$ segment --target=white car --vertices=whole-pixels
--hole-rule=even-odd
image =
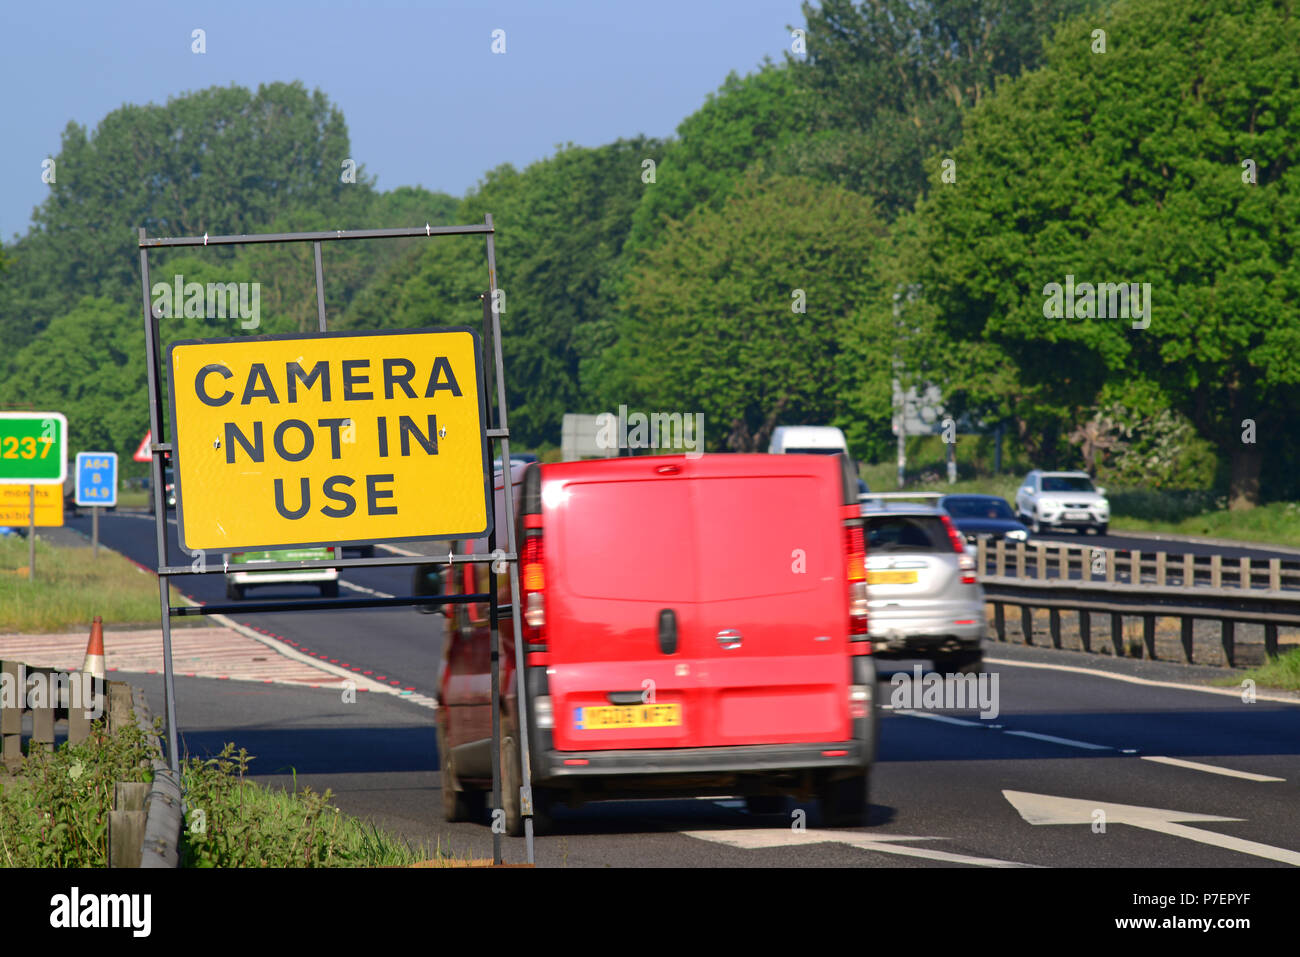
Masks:
[[[1017,515],[1035,536],[1046,530],[1072,528],[1084,531],[1091,529],[1102,535],[1107,534],[1109,519],[1109,506],[1104,488],[1095,487],[1089,475],[1081,471],[1054,471],[1034,470],[1029,473],[1017,491],[1015,503]]]
[[[841,429],[833,426],[779,426],[774,429],[769,445],[768,452],[774,454],[828,454],[841,453],[848,456],[849,452],[846,439]]]

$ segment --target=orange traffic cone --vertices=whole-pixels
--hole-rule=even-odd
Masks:
[[[105,662],[103,642],[102,621],[101,616],[94,616],[86,652],[81,671],[102,679],[105,678]]]

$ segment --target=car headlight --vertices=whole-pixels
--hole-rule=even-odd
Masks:
[[[1028,536],[1026,531],[1022,529],[1017,529],[1007,532],[1006,536],[1008,539],[1020,541],[1026,540]]]

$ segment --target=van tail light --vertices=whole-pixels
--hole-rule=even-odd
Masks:
[[[523,628],[525,640],[532,644],[545,643],[545,622],[543,548],[543,538],[540,530],[529,530],[524,541],[521,582],[523,597]]]
[[[975,584],[977,581],[975,561],[967,554],[964,540],[960,532],[956,529],[948,515],[944,514],[941,519],[952,543],[954,550],[959,556],[959,565],[961,572],[961,584]]]
[[[868,601],[865,563],[866,559],[863,530],[861,521],[852,521],[844,524],[844,543],[846,567],[846,575],[849,591],[849,636],[863,636],[868,634],[868,623],[867,619]]]

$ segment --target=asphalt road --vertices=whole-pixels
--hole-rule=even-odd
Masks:
[[[538,864],[556,866],[1027,866],[1212,867],[1300,866],[1300,705],[1164,685],[1201,681],[1218,671],[1139,661],[1109,662],[1067,652],[1001,645],[989,647],[989,691],[996,676],[998,715],[984,719],[972,710],[884,711],[880,758],[873,772],[870,828],[823,831],[815,801],[805,807],[793,800],[776,816],[754,817],[725,795],[689,801],[611,802],[557,811],[557,833],[536,840]],[[207,754],[231,739],[258,757],[253,769],[265,783],[331,788],[338,806],[415,841],[478,858],[491,854],[491,833],[485,825],[443,822],[432,711],[395,695],[365,693],[348,705],[333,691],[177,678],[178,723],[190,754]],[[251,614],[236,619],[398,679],[420,693],[431,694],[440,646],[433,617],[401,610]],[[153,525],[147,518],[109,515],[101,523],[102,541],[153,568]],[[406,594],[406,570],[346,570],[350,585],[393,594]],[[225,601],[221,575],[179,578],[177,585],[197,600]],[[129,675],[145,691],[157,713],[163,708],[161,676]],[[505,838],[507,860],[523,860],[523,840]],[[878,691],[888,706],[897,689],[886,672]],[[306,597],[312,590],[284,587],[282,597]]]

